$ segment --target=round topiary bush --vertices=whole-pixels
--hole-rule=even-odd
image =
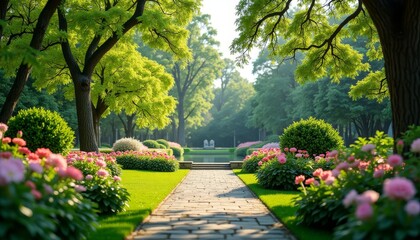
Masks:
[[[118,140],[113,144],[113,150],[115,151],[119,151],[123,152],[132,150],[133,151],[140,151],[146,149],[140,141],[133,138],[122,138]]]
[[[165,146],[165,148],[169,149],[170,148],[169,143],[167,140],[163,139],[159,139],[155,141]]]
[[[149,148],[156,149],[161,147],[158,145],[160,145],[157,141],[153,140],[146,140],[142,142],[143,144],[144,145],[148,147]]]
[[[285,129],[283,133],[280,138],[280,144],[282,148],[292,148],[303,149],[307,150],[310,155],[317,154],[325,153],[327,151],[339,148],[343,145],[343,141],[341,137],[338,132],[333,128],[331,124],[325,122],[325,121],[316,119],[312,117],[308,119],[295,122]]]
[[[42,108],[32,108],[19,111],[17,115],[11,118],[8,123],[9,128],[5,136],[16,137],[17,131],[22,131],[23,134],[26,141],[26,145],[31,151],[35,151],[39,148],[48,148],[55,153],[67,154],[73,146],[74,137],[74,131],[69,127],[67,123],[58,113]]]

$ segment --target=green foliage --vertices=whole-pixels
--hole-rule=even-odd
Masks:
[[[374,144],[375,146],[375,150],[377,155],[382,156],[386,156],[392,153],[394,145],[394,142],[393,138],[388,136],[388,135],[383,132],[379,131],[377,131],[375,135],[375,136],[367,138],[361,137],[358,138],[354,143],[350,145],[352,151],[357,151],[357,150],[362,148],[364,145],[369,144]]]
[[[169,149],[169,142],[167,140],[163,139],[158,139],[155,141],[165,146],[165,148]]]
[[[184,154],[187,154],[191,152],[193,150],[190,148],[184,148]]]
[[[173,172],[179,169],[179,162],[175,159],[170,159],[163,157],[157,157],[151,158],[150,156],[137,154],[125,154],[117,157],[117,163],[121,165],[125,169],[147,170],[151,171],[168,172]]]
[[[142,142],[146,147],[154,149],[161,148],[159,145],[160,145],[157,141],[153,140],[146,140]]]
[[[254,157],[244,161],[242,165],[242,171],[246,173],[255,173],[258,169],[259,168],[258,163],[262,160],[259,158]]]
[[[249,153],[247,152],[249,148],[248,147],[244,147],[242,148],[236,148],[235,151],[235,155],[237,156],[244,157]]]
[[[343,144],[343,140],[335,129],[329,124],[322,120],[318,120],[311,117],[306,120],[302,120],[295,122],[287,128],[284,131],[280,138],[280,144],[282,148],[290,148],[294,147],[298,149],[303,149],[307,150],[310,155],[315,154],[319,154],[327,152],[327,151],[340,148]]]
[[[283,164],[279,162],[276,158],[265,163],[259,169],[256,174],[258,181],[264,188],[284,190],[296,190],[297,186],[295,183],[295,177],[301,175],[310,176],[311,172],[311,163],[307,159],[301,158],[294,158],[289,155],[286,162]]]
[[[133,150],[131,151],[139,151],[145,148],[142,143],[138,140],[133,138],[122,138],[118,140],[113,144],[113,151],[119,151],[121,152]]]
[[[258,149],[254,151],[253,150],[252,154],[249,154],[244,158],[242,168],[243,171],[249,173],[254,173],[260,168],[258,167],[264,163],[262,162],[266,162],[274,158],[278,155],[280,154],[280,149]]]
[[[184,149],[179,147],[177,147],[171,146],[173,147],[169,147],[172,149],[173,153],[174,156],[176,157],[180,157],[184,155]]]
[[[15,116],[9,120],[9,129],[6,134],[9,136],[14,136],[18,131],[22,131],[27,143],[27,146],[32,152],[39,148],[49,148],[52,152],[65,154],[69,152],[73,146],[74,133],[64,120],[58,113],[43,109],[44,108],[29,108],[31,109],[22,110]]]

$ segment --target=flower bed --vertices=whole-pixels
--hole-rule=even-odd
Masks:
[[[118,152],[113,154],[116,158],[117,163],[121,165],[123,169],[130,169],[145,170],[167,172],[171,172],[175,171],[179,169],[179,164],[175,157],[162,152],[145,151],[145,152],[128,151],[126,152]]]

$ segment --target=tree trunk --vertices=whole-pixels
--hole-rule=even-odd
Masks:
[[[98,150],[95,134],[93,120],[93,115],[91,102],[90,87],[90,80],[86,76],[80,75],[77,77],[73,76],[73,80],[75,92],[76,107],[77,111],[78,125],[80,136],[80,150],[88,152],[97,152]]]
[[[181,146],[185,146],[185,127],[184,108],[183,104],[180,99],[178,105],[178,130],[177,134],[178,138],[178,142]]]
[[[410,125],[420,125],[420,43],[420,1],[414,0],[398,1],[380,0],[363,1],[377,29],[381,44],[385,62],[385,71],[391,103],[393,136],[397,140],[407,130]]]
[[[7,123],[10,118],[11,117],[26,83],[32,70],[32,65],[22,62],[19,67],[13,85],[8,94],[0,112],[0,122]],[[41,12],[38,18],[30,44],[31,49],[40,50],[42,45],[43,40],[51,18],[54,13],[61,2],[61,0],[49,0],[44,7]],[[3,19],[5,13],[3,4],[7,5],[8,1],[4,1],[4,3],[0,4],[2,10],[0,16]]]
[[[127,137],[134,137],[134,130],[135,126],[134,122],[135,114],[131,114],[133,115],[126,115],[127,121],[127,125],[126,134],[125,132],[126,136]]]

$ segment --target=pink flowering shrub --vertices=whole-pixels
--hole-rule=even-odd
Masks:
[[[334,164],[332,170],[317,168],[312,173],[313,179],[304,179],[309,184],[301,184],[302,195],[294,201],[298,209],[296,214],[298,223],[304,225],[328,228],[342,224],[346,221],[350,212],[341,202],[344,197],[353,189],[359,192],[363,192],[369,189],[373,189],[377,192],[381,191],[383,179],[392,176],[393,173],[400,168],[395,169],[387,163],[383,156],[376,154],[378,153],[387,154],[392,147],[392,143],[392,139],[380,132],[376,136],[369,139],[359,138],[348,152],[340,151],[331,151],[324,155],[315,156],[315,161],[327,161]],[[376,143],[381,142],[390,143],[383,146],[376,147]],[[364,143],[364,145],[359,144]]]
[[[238,145],[235,150],[235,155],[238,156],[245,157],[247,154],[247,150],[255,145],[261,144],[263,142],[259,141],[252,141],[250,142],[245,142]]]
[[[262,146],[263,149],[266,149],[279,148],[279,143],[277,142],[270,142],[272,143],[268,143]]]
[[[260,167],[256,173],[256,176],[259,184],[266,188],[284,190],[296,190],[297,186],[295,183],[295,176],[302,175],[307,177],[311,176],[311,170],[314,162],[309,156],[305,150],[299,150],[293,148],[291,152],[290,149],[285,149],[285,152],[280,152],[280,148],[276,153],[263,158],[259,163]]]
[[[78,152],[71,152],[67,157],[67,163],[83,172],[84,178],[78,179],[78,184],[86,189],[81,193],[84,197],[89,199],[97,204],[97,209],[100,214],[114,214],[125,210],[128,205],[129,198],[129,194],[125,188],[121,186],[119,175],[121,169],[116,163],[115,157],[111,154]]]
[[[170,156],[164,152],[144,151],[146,152],[126,151],[128,152],[119,152],[115,153],[117,163],[121,165],[123,169],[131,169],[144,170],[166,172],[173,172],[179,169],[179,163],[174,156]]]
[[[23,133],[19,132],[18,137],[13,139],[3,138],[0,144],[0,227],[0,239],[83,239],[87,237],[89,232],[93,231],[97,216],[92,206],[92,202],[82,196],[80,192],[85,190],[76,182],[84,177],[82,172],[74,167],[68,166],[65,158],[60,155],[51,153],[49,149],[38,149],[32,153],[26,146],[25,141],[21,138]],[[1,137],[7,129],[7,125],[0,124]]]
[[[280,149],[278,148],[273,148],[269,149],[260,149],[256,151],[255,151],[251,154],[246,156],[243,161],[242,170],[244,172],[251,173],[255,173],[262,164],[264,162],[266,162],[274,158],[281,153]]]

